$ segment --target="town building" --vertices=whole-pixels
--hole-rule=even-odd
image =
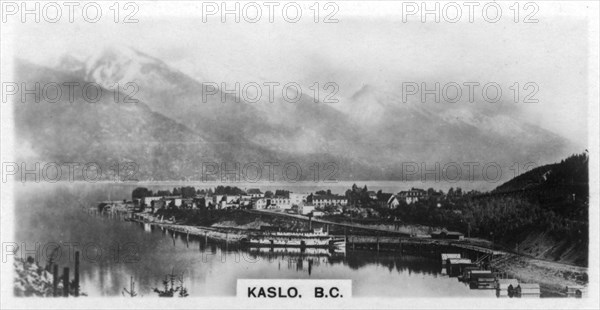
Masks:
[[[183,201],[182,197],[180,196],[165,196],[163,197],[162,197],[166,202],[168,206],[172,201],[176,207],[180,207],[182,205]]]
[[[282,196],[276,196],[271,199],[271,202],[269,208],[288,209],[292,208],[292,204],[290,198]]]
[[[156,213],[159,209],[163,209],[166,208],[167,205],[165,200],[161,198],[162,199],[150,201],[151,202],[148,209],[146,209],[152,212],[152,213]]]
[[[152,201],[156,201],[162,199],[162,196],[147,196],[149,197],[144,197],[143,202],[146,206],[151,206]]]
[[[217,209],[238,208],[240,204],[240,196],[238,195],[217,195],[213,196],[213,202]]]
[[[300,205],[298,205],[298,213],[303,215],[307,215],[315,210],[315,206],[310,205],[306,205],[302,204]]]
[[[190,209],[194,209],[198,208],[196,203],[195,202],[193,198],[186,198],[182,199],[182,207],[185,208]]]
[[[100,202],[99,206],[98,207],[101,212],[105,212],[103,211],[110,212],[130,212],[135,210],[135,205],[133,201],[130,201],[123,200],[119,201],[106,201]]]
[[[247,190],[247,194],[253,198],[260,198],[264,197],[264,193],[261,192],[260,189],[252,188],[254,189],[249,189]]]
[[[398,208],[399,204],[400,204],[400,200],[399,200],[398,196],[394,195],[390,195],[387,202],[387,207],[391,209],[395,209]]]
[[[270,204],[270,199],[264,198],[252,198],[252,208],[258,210],[262,210],[267,208]]]
[[[289,199],[291,204],[294,205],[299,205],[302,203],[306,202],[308,195],[309,194],[299,193],[289,193]]]
[[[404,201],[408,204],[411,204],[416,202],[420,200],[426,199],[427,195],[427,193],[425,190],[416,188],[411,188],[411,190],[407,191],[402,191],[398,193],[398,197],[399,199]]]
[[[348,204],[348,200],[345,196],[333,195],[313,195],[311,201],[312,204],[317,207],[334,206],[338,205],[345,206]]]
[[[394,196],[393,194],[389,193],[383,193],[379,195],[377,201],[381,208],[382,207],[389,207],[389,202],[391,197]]]
[[[210,202],[212,202],[212,197],[208,196],[200,195],[196,195],[196,196],[193,200],[197,208],[205,208],[210,206]]]

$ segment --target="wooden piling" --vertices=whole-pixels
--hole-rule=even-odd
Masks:
[[[346,243],[348,238],[347,231],[347,227],[344,227],[344,231],[345,241]]]
[[[53,266],[53,296],[56,297],[58,296],[58,287],[59,277],[58,270],[58,266],[59,265],[55,264]]]
[[[74,280],[74,288],[75,294],[74,292],[75,297],[78,297],[79,295],[79,288],[80,290],[79,283],[79,278],[80,258],[80,253],[81,252],[77,251],[75,253],[75,261]]]
[[[65,267],[63,271],[63,297],[68,297],[69,295],[69,268],[67,267]]]

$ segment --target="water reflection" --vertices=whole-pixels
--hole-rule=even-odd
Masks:
[[[99,200],[105,200],[107,191],[105,185],[79,184],[44,186],[27,184],[16,190],[15,216],[18,224],[15,230],[16,241],[28,244],[69,243],[82,252],[81,273],[82,290],[91,296],[121,296],[124,288],[129,287],[130,276],[134,279],[138,292],[143,296],[156,296],[152,289],[162,286],[161,281],[171,272],[182,275],[190,296],[234,296],[237,279],[352,279],[354,296],[430,297],[441,296],[494,296],[494,292],[473,290],[454,279],[440,275],[441,266],[438,260],[390,253],[351,251],[339,253],[321,249],[261,248],[245,248],[235,243],[218,242],[201,236],[194,236],[175,232],[147,224],[128,222],[118,217],[110,218],[88,214],[81,209]],[[112,185],[112,197],[130,197],[132,186],[116,187]],[[73,265],[68,254],[55,261],[61,266]]]

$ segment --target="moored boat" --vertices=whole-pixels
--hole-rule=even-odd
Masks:
[[[262,230],[259,232],[249,234],[246,240],[241,240],[249,245],[257,247],[293,247],[320,248],[341,247],[345,247],[345,240],[342,238],[336,238],[330,235],[321,228],[307,231],[292,231],[270,230]]]

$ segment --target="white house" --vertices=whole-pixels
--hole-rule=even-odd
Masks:
[[[306,200],[308,196],[308,194],[298,193],[289,193],[289,199],[291,204],[294,205],[299,205],[304,202],[306,202]]]
[[[315,210],[315,206],[311,206],[302,204],[300,205],[298,205],[298,213],[304,215],[306,215],[314,211]]]
[[[286,209],[290,209],[292,206],[291,200],[289,198],[283,197],[275,197],[271,199],[271,206],[275,207],[273,208]]]
[[[262,209],[266,209],[267,207],[268,200],[265,198],[259,198],[254,201],[253,208],[256,209],[260,210]]]
[[[175,206],[178,207],[179,207],[182,205],[183,201],[182,197],[178,196],[166,196],[164,197],[163,197],[167,203],[167,205],[172,201],[173,201]]]
[[[144,198],[144,202],[146,206],[151,206],[152,202],[162,200],[166,201],[167,206],[171,201],[173,201],[175,206],[178,207],[182,206],[183,200],[181,196],[152,196],[150,197],[146,197]]]
[[[402,191],[398,193],[399,198],[405,200],[407,204],[410,204],[419,201],[419,200],[427,198],[427,193],[425,190],[416,188],[412,188],[408,191]]]
[[[161,196],[150,196],[148,197],[144,197],[144,201],[143,201],[146,206],[150,206],[152,201],[156,201],[161,199],[163,197]]]
[[[317,206],[318,207],[322,207],[332,205],[338,205],[345,206],[349,203],[347,203],[347,198],[343,196],[331,195],[313,195],[312,201],[313,205]]]
[[[240,198],[239,196],[233,195],[215,195],[214,197],[213,195],[213,200],[215,203],[219,203],[223,201],[227,203],[225,204],[230,204],[235,202],[239,200]]]
[[[253,189],[249,189],[247,190],[247,194],[253,198],[260,198],[264,197],[264,193],[261,192],[260,189],[255,189],[255,188]]]
[[[397,196],[395,195],[391,195],[387,202],[388,207],[392,209],[396,209],[399,205],[399,201]]]

